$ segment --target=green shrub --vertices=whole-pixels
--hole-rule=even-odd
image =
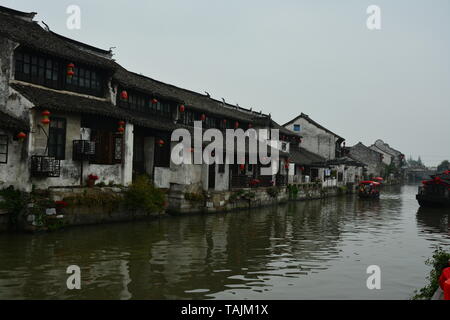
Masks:
[[[165,203],[165,195],[163,191],[156,188],[147,176],[143,175],[136,178],[136,180],[128,189],[125,193],[125,204],[129,207],[135,210],[143,210],[149,214],[163,211]]]
[[[348,192],[348,188],[345,186],[339,186],[338,189],[338,194],[346,194]]]
[[[297,185],[288,185],[289,198],[292,199],[297,199],[297,194],[298,196],[299,189]]]
[[[184,196],[186,200],[194,202],[202,202],[206,199],[205,198],[203,194],[204,193],[185,193]]]
[[[272,187],[271,187],[267,189],[267,193],[273,198],[277,197],[279,193],[279,188],[275,186],[274,186]]]
[[[124,197],[120,194],[109,192],[105,192],[94,189],[88,190],[84,190],[82,194],[75,194],[71,196],[65,197],[63,200],[67,202],[70,206],[74,207],[78,206],[91,207],[105,207],[111,209],[117,208],[124,201]]]
[[[417,291],[415,291],[415,295],[411,298],[414,300],[419,300],[428,299],[428,301],[432,297],[439,286],[439,278],[444,267],[448,266],[448,262],[450,258],[450,253],[444,252],[439,246],[434,252],[432,258],[426,260],[426,265],[432,266],[432,270],[427,278],[429,282],[429,284]]]
[[[11,226],[17,226],[19,216],[22,212],[26,206],[28,198],[26,193],[16,190],[12,186],[7,188],[0,191],[0,195],[3,199],[3,201],[0,201],[0,209],[6,210],[9,214],[9,222]]]

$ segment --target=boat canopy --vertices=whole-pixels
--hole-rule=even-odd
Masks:
[[[360,184],[363,185],[372,185],[376,186],[380,185],[380,183],[375,181],[361,181]]]

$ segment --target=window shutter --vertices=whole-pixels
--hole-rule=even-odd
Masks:
[[[122,163],[122,162],[124,151],[123,135],[119,134],[114,134],[113,137],[113,163]]]

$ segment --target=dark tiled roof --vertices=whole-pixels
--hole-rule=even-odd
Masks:
[[[221,116],[232,119],[250,122],[262,121],[268,117],[265,115],[260,115],[256,112],[244,111],[244,109],[217,101],[205,95],[158,81],[151,78],[128,71],[122,67],[119,67],[113,76],[113,79],[125,88],[133,89],[151,94],[163,99],[167,99],[182,103],[189,107],[212,114]]]
[[[24,12],[2,6],[0,6],[0,13],[2,13],[13,14],[13,15],[29,19],[31,19],[37,14],[34,12]]]
[[[366,166],[365,164],[350,157],[340,157],[342,158],[337,158],[329,160],[326,161],[327,165],[349,165],[353,166],[362,167]]]
[[[286,126],[296,120],[300,118],[302,118],[306,120],[315,126],[333,135],[339,139],[343,141],[346,140],[340,136],[336,134],[330,130],[321,125],[312,119],[307,115],[303,113],[300,114],[300,115],[295,118],[291,120],[282,126]]]
[[[316,165],[320,166],[325,164],[326,159],[323,157],[319,155],[309,151],[304,148],[300,147],[291,147],[290,150],[290,157],[292,161],[293,162],[297,164],[304,165]]]
[[[0,128],[2,128],[12,130],[19,130],[27,132],[29,131],[29,125],[24,121],[6,113],[5,112],[0,110]]]
[[[130,122],[144,127],[167,131],[175,130],[179,126],[169,121],[161,121],[161,118],[154,118],[150,116],[145,116],[127,111],[116,106],[105,100],[85,97],[79,95],[66,93],[32,85],[27,85],[19,83],[12,83],[11,87],[15,89],[33,103],[35,107],[64,112],[97,115]]]
[[[300,135],[280,125],[276,122],[273,120],[271,120],[271,122],[272,128],[277,129],[278,129],[280,133],[284,135],[295,136],[300,136]]]
[[[0,10],[0,35],[16,42],[28,48],[53,55],[64,59],[76,61],[90,65],[96,66],[105,69],[113,69],[117,66],[112,60],[100,57],[80,49],[75,45],[65,40],[53,33],[45,30],[39,26],[37,22],[31,22],[5,13],[5,11]]]

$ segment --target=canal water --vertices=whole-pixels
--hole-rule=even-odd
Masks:
[[[173,217],[150,221],[78,227],[47,234],[0,234],[0,299],[410,299],[415,289],[424,286],[429,268],[424,262],[438,245],[450,250],[449,211],[420,209],[415,199],[417,186],[392,186],[384,189],[380,200],[361,200],[354,196],[348,196],[294,203],[267,208],[221,214]],[[68,290],[66,268],[70,265],[78,265],[81,269],[81,290]],[[369,265],[378,265],[381,270],[381,290],[368,290],[366,283],[369,276],[366,272]]]

